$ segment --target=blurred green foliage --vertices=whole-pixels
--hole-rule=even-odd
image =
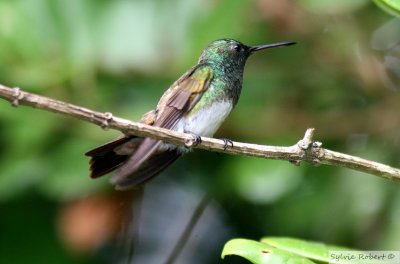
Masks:
[[[375,3],[384,11],[395,16],[399,16],[400,14],[400,2],[396,0],[374,0]]]
[[[163,91],[188,68],[195,63],[201,51],[210,41],[220,38],[235,38],[249,45],[280,41],[297,41],[299,45],[258,54],[248,61],[244,78],[244,87],[238,105],[216,136],[240,141],[274,145],[294,145],[308,127],[315,127],[317,140],[322,141],[325,147],[400,167],[399,107],[400,75],[399,27],[387,25],[399,23],[368,1],[336,1],[332,3],[306,0],[288,1],[257,0],[251,1],[206,0],[126,1],[0,0],[0,83],[87,107],[134,120],[154,107]],[[192,185],[206,192],[211,191],[232,231],[231,235],[257,239],[265,235],[294,236],[364,249],[398,249],[400,245],[400,185],[346,169],[322,166],[317,168],[304,164],[297,168],[290,163],[196,151],[181,159],[162,176],[180,184],[182,189]],[[60,241],[62,237],[56,232],[58,211],[68,203],[91,195],[111,191],[107,178],[92,181],[88,176],[88,159],[83,156],[84,152],[119,135],[117,131],[105,131],[84,122],[27,107],[13,108],[4,100],[0,105],[0,262],[25,263],[29,261],[37,263],[106,262],[100,253],[83,257],[69,254]],[[212,258],[214,263],[223,244]],[[17,243],[26,254],[19,254]]]

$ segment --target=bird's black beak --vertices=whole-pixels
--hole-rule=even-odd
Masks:
[[[288,46],[296,44],[296,42],[281,42],[277,43],[267,44],[251,47],[250,48],[250,53],[251,53],[262,50],[272,48],[284,46]]]

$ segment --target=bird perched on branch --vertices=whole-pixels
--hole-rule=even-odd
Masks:
[[[150,125],[187,133],[191,133],[201,140],[200,136],[212,137],[238,101],[242,87],[243,73],[245,64],[250,55],[261,50],[295,44],[294,42],[284,42],[251,47],[232,39],[221,39],[212,42],[204,49],[197,64],[189,70],[175,82],[168,89],[162,96],[155,109],[145,114],[140,122]],[[84,155],[91,156],[90,165],[91,177],[96,178],[115,170],[115,174],[110,181],[119,190],[129,189],[145,182],[157,175],[188,150],[187,147],[177,146],[154,139],[131,136],[124,136],[89,151]]]

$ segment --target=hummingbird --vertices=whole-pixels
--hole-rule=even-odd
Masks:
[[[143,115],[140,122],[145,124],[195,135],[196,139],[201,140],[201,136],[212,137],[217,130],[237,103],[242,89],[243,75],[245,64],[250,55],[262,50],[279,47],[292,45],[296,42],[283,42],[253,46],[247,46],[234,39],[220,39],[212,42],[204,49],[196,65],[185,73],[167,89],[160,99],[155,109]],[[115,174],[109,182],[114,185],[117,190],[124,190],[133,188],[146,182],[161,172],[183,154],[188,152],[188,148],[167,143],[154,139],[126,135],[89,151],[85,155],[91,157],[90,164],[91,178],[97,178],[115,170]]]

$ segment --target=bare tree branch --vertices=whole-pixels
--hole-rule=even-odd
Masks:
[[[25,105],[46,110],[87,121],[100,126],[105,129],[109,128],[121,131],[126,134],[154,138],[178,145],[184,145],[188,147],[204,149],[210,151],[219,152],[237,155],[261,157],[271,159],[287,160],[297,165],[304,161],[316,166],[320,164],[324,164],[338,166],[375,175],[392,180],[400,181],[400,169],[395,168],[376,162],[341,153],[322,148],[322,143],[313,141],[314,129],[311,128],[306,131],[304,138],[294,145],[286,147],[261,145],[236,142],[232,142],[232,145],[227,147],[225,141],[220,139],[201,137],[201,143],[197,144],[194,136],[190,134],[186,134],[162,128],[150,126],[117,117],[108,112],[106,113],[96,112],[89,109],[23,91],[19,88],[9,88],[0,84],[0,97],[9,101],[14,106]]]

